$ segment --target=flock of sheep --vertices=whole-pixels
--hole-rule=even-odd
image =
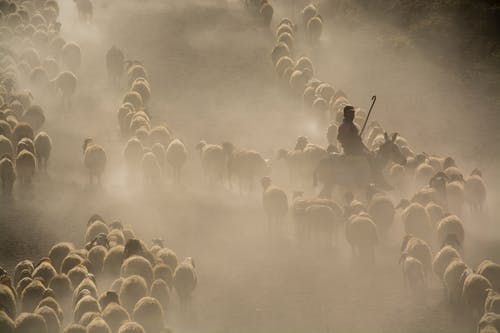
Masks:
[[[466,177],[452,157],[416,153],[406,139],[396,133],[389,136],[378,122],[370,122],[363,138],[366,146],[374,151],[391,143],[404,158],[404,163],[390,163],[383,172],[394,189],[395,195],[385,193],[370,185],[361,192],[345,191],[334,200],[330,191],[322,191],[318,197],[304,197],[304,191],[297,191],[290,197],[288,191],[274,185],[271,178],[271,164],[258,151],[239,148],[229,141],[218,144],[201,140],[196,146],[205,178],[210,185],[226,185],[231,191],[235,178],[240,192],[251,192],[256,179],[260,179],[263,190],[262,201],[270,232],[279,232],[290,214],[296,241],[314,243],[327,249],[339,244],[342,229],[351,248],[353,262],[368,265],[375,265],[375,247],[386,239],[396,220],[400,219],[405,230],[401,237],[401,266],[406,288],[415,295],[425,294],[433,272],[442,283],[451,304],[474,317],[478,322],[478,332],[499,332],[500,325],[500,265],[485,259],[475,270],[468,266],[463,257],[467,216],[481,213],[486,200],[486,186],[480,171],[475,169]],[[116,221],[107,224],[102,217],[95,215],[89,220],[83,249],[67,242],[55,245],[46,256],[35,263],[29,260],[22,260],[11,274],[0,269],[0,332],[45,332],[50,333],[65,332],[165,332],[165,317],[170,307],[171,290],[175,289],[179,299],[180,313],[187,311],[197,278],[194,262],[190,257],[179,264],[175,253],[156,239],[150,247],[137,238],[131,228]],[[65,41],[59,34],[59,4],[54,0],[0,0],[0,35],[5,45],[0,48],[0,172],[3,195],[12,199],[15,181],[19,183],[19,191],[25,191],[37,172],[46,173],[53,140],[42,130],[45,120],[44,110],[33,102],[34,95],[56,99],[61,110],[71,110],[71,100],[76,91],[81,61],[81,51],[78,43]],[[341,150],[336,138],[344,106],[351,104],[346,93],[317,78],[312,59],[299,55],[320,42],[324,23],[317,6],[310,4],[301,11],[301,23],[296,24],[289,19],[281,20],[275,30],[276,43],[271,51],[271,60],[279,80],[285,83],[292,97],[297,99],[324,130],[328,149],[302,136],[298,137],[293,149],[279,149],[276,160],[283,160],[289,169],[291,187],[309,191],[322,159]],[[124,141],[123,156],[130,182],[156,186],[170,177],[175,186],[182,182],[182,170],[188,160],[188,149],[166,124],[158,123],[149,110],[152,96],[148,73],[142,61],[128,60],[120,49],[112,46],[105,58],[109,81],[116,86],[126,76],[127,88],[117,112],[118,128]],[[88,137],[83,144],[83,164],[87,170],[90,184],[99,183],[108,163],[105,148]],[[266,0],[245,0],[246,7],[269,27],[275,14],[272,4]],[[86,22],[91,21],[93,10],[90,0],[75,0],[81,19]],[[363,110],[357,109],[355,123],[361,128],[366,115]],[[406,198],[395,204],[396,196]]]
[[[451,157],[415,153],[407,141],[396,133],[389,137],[378,122],[371,122],[363,138],[367,147],[375,151],[389,141],[396,144],[407,163],[392,163],[386,167],[385,174],[398,195],[412,199],[403,199],[396,206],[391,196],[370,185],[358,200],[352,192],[345,192],[342,196],[342,202],[336,202],[329,194],[314,198],[302,198],[302,192],[294,192],[290,203],[285,191],[273,185],[269,177],[263,178],[263,207],[268,217],[271,229],[277,229],[289,211],[293,219],[295,237],[300,241],[312,240],[316,244],[330,246],[339,242],[339,231],[344,228],[346,241],[351,246],[354,263],[373,264],[375,259],[375,246],[384,240],[398,215],[404,227],[402,238],[400,262],[405,286],[414,295],[425,294],[433,273],[442,282],[451,305],[458,311],[465,311],[478,322],[478,332],[500,332],[500,265],[489,260],[482,261],[475,270],[467,265],[463,257],[463,246],[466,234],[463,220],[467,215],[466,205],[471,215],[481,213],[486,200],[486,187],[481,171],[475,169],[466,177]],[[329,145],[328,149],[308,142],[307,138],[299,137],[293,150],[280,149],[278,156],[286,161],[292,179],[301,182],[313,179],[315,170],[323,157],[340,151],[336,138],[337,130],[342,120],[344,106],[352,105],[344,92],[316,78],[312,61],[307,56],[300,56],[300,38],[310,45],[318,42],[321,35],[323,21],[316,6],[311,4],[301,11],[302,22],[296,25],[289,19],[282,19],[275,30],[276,43],[271,52],[271,57],[276,73],[288,86],[291,93],[302,100],[303,105],[320,124],[326,124],[326,138]],[[274,12],[269,1],[255,1],[248,6],[268,24],[271,20],[268,15]],[[357,108],[355,123],[361,129],[366,113]]]
[[[178,296],[181,313],[185,313],[190,303],[191,294],[198,282],[193,259],[189,257],[179,263],[174,251],[164,246],[161,239],[155,239],[149,248],[143,241],[137,239],[131,227],[122,225],[118,220],[107,224],[101,216],[95,215],[89,219],[84,237],[85,245],[82,249],[68,242],[58,243],[51,248],[47,255],[35,263],[28,259],[20,261],[11,275],[1,268],[0,273],[0,332],[5,333],[15,332],[30,333],[55,333],[62,332],[64,322],[68,323],[64,329],[65,333],[99,333],[103,332],[138,333],[158,333],[171,331],[164,326],[167,313],[171,308],[171,290],[175,290]]]

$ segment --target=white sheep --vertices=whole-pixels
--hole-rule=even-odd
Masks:
[[[81,65],[81,51],[80,47],[77,43],[73,42],[68,42],[62,47],[61,52],[61,59],[64,65],[73,73],[77,73]]]
[[[16,172],[13,161],[7,156],[0,158],[0,179],[2,182],[2,193],[7,196],[9,196],[12,194],[13,188],[16,178]]]
[[[477,273],[483,276],[489,280],[492,285],[492,287],[495,291],[500,292],[500,265],[490,260],[483,260],[478,266],[476,270]]]
[[[460,259],[455,258],[449,263],[444,272],[443,277],[443,281],[447,292],[448,298],[451,303],[455,305],[460,305],[462,301],[463,280],[461,278],[463,273],[470,268]]]
[[[483,315],[485,302],[486,298],[488,294],[488,290],[491,289],[491,285],[489,281],[484,277],[478,274],[473,273],[471,270],[466,270],[462,275],[462,279],[464,279],[462,295],[464,299],[465,304],[467,305],[473,316],[479,318]]]
[[[112,332],[117,332],[122,324],[129,321],[130,317],[126,309],[120,305],[116,303],[111,303],[104,307],[103,311],[102,316],[104,320],[110,328]]]
[[[437,277],[443,281],[444,273],[450,263],[454,260],[461,259],[461,255],[459,253],[455,248],[450,245],[445,245],[435,256],[432,264],[433,270]]]
[[[15,332],[18,333],[48,333],[47,326],[45,320],[41,315],[33,313],[29,313],[23,312],[16,318],[15,323],[16,328]]]
[[[33,153],[26,150],[22,150],[18,155],[16,161],[16,173],[18,177],[22,184],[30,184],[36,172],[37,168],[36,158]]]
[[[93,17],[93,5],[91,1],[92,0],[74,0],[75,3],[77,7],[79,17],[82,22],[86,23],[90,23]]]
[[[460,247],[462,246],[465,238],[465,233],[463,223],[459,217],[455,215],[449,215],[440,221],[437,226],[437,232],[438,244],[442,245],[450,235],[454,235],[456,238]]]
[[[64,71],[59,74],[52,82],[53,82],[56,93],[61,93],[61,105],[64,110],[71,110],[71,99],[75,92],[77,87],[78,80],[76,76],[72,72],[68,71]]]
[[[268,219],[268,229],[272,230],[276,228],[280,228],[285,217],[288,211],[288,199],[286,193],[282,190],[272,185],[272,181],[269,177],[265,177],[261,179],[261,183],[263,188],[263,193],[262,197],[263,207]]]
[[[181,178],[181,170],[187,160],[188,155],[187,150],[184,144],[178,139],[174,139],[168,146],[166,152],[166,159],[170,166],[171,166],[173,175],[174,183],[179,183]]]
[[[101,146],[94,143],[92,138],[87,138],[84,142],[83,147],[84,159],[83,157],[84,164],[88,171],[89,179],[89,184],[92,185],[95,177],[99,185],[101,182],[101,177],[105,169],[107,160],[106,154],[104,150]]]
[[[15,319],[17,311],[16,306],[17,306],[16,301],[16,297],[13,291],[7,286],[3,284],[0,284],[0,306],[2,310],[0,311],[5,311],[5,312],[11,319]]]
[[[424,268],[422,262],[416,258],[411,256],[404,252],[401,258],[403,278],[405,289],[409,289],[415,296],[419,292],[425,291],[426,287],[426,282]]]
[[[55,311],[51,308],[47,306],[41,306],[43,307],[39,307],[35,310],[35,314],[41,315],[44,319],[46,323],[48,331],[48,333],[60,332],[61,330],[62,325]]]
[[[180,302],[182,311],[186,311],[189,306],[191,302],[191,297],[192,293],[196,287],[197,283],[197,275],[193,259],[191,257],[187,257],[181,264],[179,264],[175,270],[173,280],[173,285],[179,297]]]
[[[125,62],[125,57],[122,50],[113,45],[106,53],[106,64],[108,75],[108,79],[114,84],[118,83],[124,72]]]
[[[139,324],[135,322],[126,322],[119,328],[118,333],[146,333],[146,332],[143,327]]]
[[[4,311],[0,311],[0,330],[1,332],[10,333],[15,333],[15,322],[10,318],[7,315]]]
[[[464,188],[464,192],[465,200],[470,206],[473,212],[482,212],[483,206],[486,201],[487,194],[487,190],[486,185],[483,179],[480,175],[475,174],[468,177],[465,182]]]
[[[397,206],[404,208],[401,214],[401,218],[404,225],[405,233],[413,235],[422,239],[426,241],[430,241],[432,231],[429,217],[426,210],[421,204],[417,203],[402,202]]]
[[[37,134],[34,141],[35,147],[36,156],[38,160],[38,165],[41,170],[46,173],[47,171],[47,165],[50,155],[52,148],[52,141],[49,135],[42,131]]]
[[[378,244],[377,227],[373,221],[366,215],[362,213],[362,214],[356,216],[352,216],[346,224],[346,238],[351,247],[352,251],[353,259],[366,261],[373,264],[375,259],[374,254],[375,246]]]
[[[139,276],[143,278],[149,286],[153,280],[153,269],[150,262],[143,257],[138,255],[134,255],[127,258],[123,263],[121,269],[121,276],[125,278],[132,276]]]
[[[148,292],[146,281],[142,277],[135,275],[128,277],[124,279],[119,291],[120,304],[131,314],[135,305],[140,299],[147,296]]]
[[[226,157],[223,150],[222,146],[215,144],[209,144],[204,141],[200,141],[196,146],[196,149],[200,151],[200,156],[201,162],[206,179],[207,178],[209,185],[211,185],[214,183],[222,183],[226,172]]]
[[[500,332],[500,315],[495,313],[485,313],[481,318],[478,324],[477,331],[477,333],[496,333]]]
[[[432,261],[432,257],[431,250],[429,246],[426,242],[419,238],[415,237],[411,235],[406,235],[403,239],[401,248],[402,254],[406,254],[412,257],[418,259],[422,263],[425,276],[427,276],[431,269]]]

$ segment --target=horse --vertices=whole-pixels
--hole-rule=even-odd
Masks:
[[[344,187],[350,190],[365,189],[371,184],[377,185],[382,179],[382,170],[387,166],[390,161],[402,165],[406,165],[406,158],[395,143],[398,133],[394,133],[390,139],[388,133],[384,133],[385,142],[377,149],[361,155],[352,155],[332,154],[320,161],[313,175],[313,183],[315,187],[319,183],[323,184],[320,196],[329,198],[335,185]]]

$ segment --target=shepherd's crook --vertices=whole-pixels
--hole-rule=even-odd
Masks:
[[[372,101],[370,108],[364,123],[359,135],[362,136],[363,133],[366,126],[371,113],[377,98],[376,95],[373,95],[371,99]]]

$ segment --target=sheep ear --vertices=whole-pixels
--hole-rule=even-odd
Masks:
[[[392,138],[392,142],[396,142],[395,141],[398,135],[397,131],[396,133],[393,134]]]
[[[389,137],[387,133],[388,132],[384,132],[384,138],[387,143],[389,141]]]

